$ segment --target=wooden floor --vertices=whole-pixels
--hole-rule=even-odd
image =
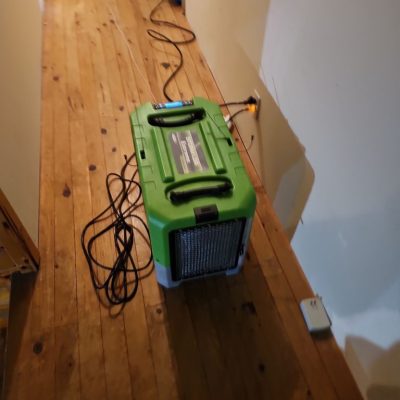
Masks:
[[[107,204],[104,184],[106,172],[119,170],[123,163],[123,155],[132,153],[133,149],[128,116],[137,104],[154,99],[164,101],[160,87],[178,60],[173,48],[151,41],[145,33],[150,9],[157,0],[47,0],[44,17],[40,219],[41,270],[35,279],[25,277],[14,282],[23,300],[15,295],[11,318],[5,392],[8,399],[252,399],[357,399],[359,393],[332,335],[314,340],[307,331],[298,307],[299,301],[312,293],[239,139],[235,136],[238,147],[257,191],[258,204],[247,261],[242,274],[228,279],[224,277],[189,283],[175,290],[165,291],[158,286],[154,274],[142,281],[137,295],[118,316],[113,316],[108,309],[100,305],[91,285],[88,269],[81,250],[80,237],[83,226]],[[196,42],[184,48],[185,66],[170,88],[173,97],[188,99],[196,95],[219,101],[223,100]],[[180,9],[165,2],[158,16],[188,25]],[[99,256],[109,259],[113,256],[111,241],[105,240],[97,249]],[[139,237],[135,255],[142,263],[149,251]],[[174,38],[181,38],[180,32],[169,32]],[[127,44],[136,63],[132,63]]]

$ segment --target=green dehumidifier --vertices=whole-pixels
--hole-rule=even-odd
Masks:
[[[195,98],[190,101],[182,101],[155,104],[147,103],[137,108],[131,115],[131,124],[144,202],[150,233],[151,243],[158,282],[165,287],[174,287],[187,280],[223,273],[227,275],[237,273],[243,264],[256,204],[255,190],[252,186],[218,105],[202,98]]]

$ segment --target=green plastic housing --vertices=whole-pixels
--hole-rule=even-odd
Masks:
[[[218,221],[225,221],[240,218],[253,219],[256,203],[256,196],[237,149],[225,122],[219,105],[202,98],[193,98],[193,105],[167,109],[155,109],[151,103],[144,104],[131,113],[131,125],[146,214],[149,226],[152,250],[156,264],[167,268],[171,268],[171,259],[169,239],[170,232],[178,229],[198,226],[194,210],[208,205],[216,205],[218,212]],[[182,166],[177,158],[177,148],[172,139],[186,131],[195,132],[195,146],[203,159],[201,170],[182,172]],[[217,185],[229,181],[233,188],[228,194],[221,196],[199,196],[183,202],[173,203],[170,198],[171,191],[184,191]],[[151,122],[154,118],[161,117],[168,121],[170,125],[192,112],[201,112],[203,115],[201,119],[184,126],[176,126],[160,127]]]

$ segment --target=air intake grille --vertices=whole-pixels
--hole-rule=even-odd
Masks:
[[[181,280],[204,275],[214,273],[236,267],[240,249],[245,219],[238,219],[229,221],[204,225],[196,227],[183,229],[171,232],[172,276],[173,280]]]

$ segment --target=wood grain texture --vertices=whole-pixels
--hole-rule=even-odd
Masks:
[[[242,273],[231,278],[220,277],[188,283],[175,290],[164,290],[157,284],[154,272],[140,283],[136,298],[115,316],[103,306],[92,288],[88,269],[80,245],[80,234],[84,225],[108,204],[104,182],[107,173],[120,170],[125,156],[134,152],[128,116],[135,106],[147,101],[163,101],[162,84],[178,60],[173,47],[150,40],[145,31],[150,25],[148,15],[157,0],[47,0],[44,12],[40,224],[39,248],[41,256],[41,267],[36,279],[19,284],[25,296],[14,301],[19,317],[9,326],[15,333],[9,352],[5,391],[7,399],[110,399],[360,399],[360,395],[333,337],[314,339],[308,333],[298,306],[300,300],[312,292],[282,230],[237,131],[233,136],[257,193],[258,203],[248,256]],[[175,98],[202,96],[221,103],[223,99],[197,43],[181,48],[185,58],[184,68],[171,84],[168,93]],[[157,16],[189,27],[179,8],[165,1]],[[110,261],[114,254],[111,238],[105,238],[94,248],[98,257]],[[149,254],[145,241],[138,236],[132,256],[142,266]],[[182,32],[160,29],[175,39],[183,39]]]

